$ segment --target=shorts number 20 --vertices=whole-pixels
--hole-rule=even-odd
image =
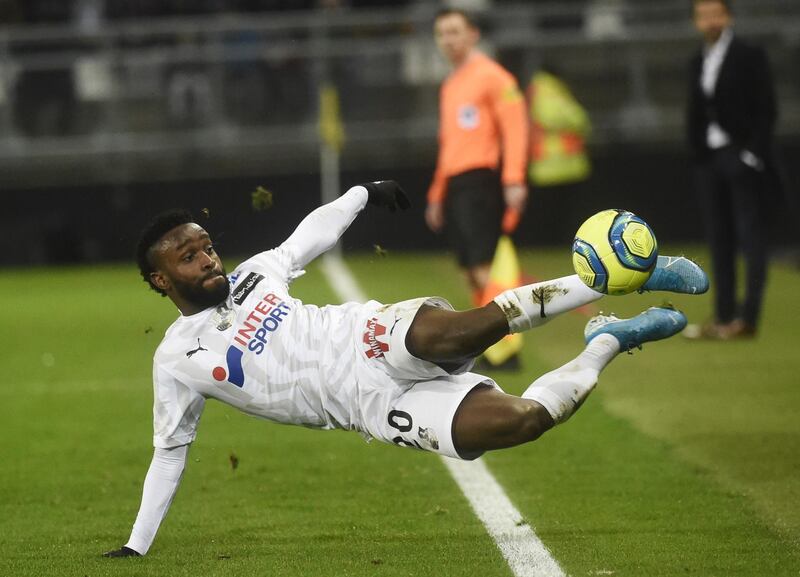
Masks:
[[[413,420],[410,414],[404,411],[393,410],[388,413],[388,424],[402,433],[405,433],[411,431],[413,427]],[[410,441],[398,435],[393,438],[392,440],[395,444],[412,448],[423,449],[416,441],[412,440]]]

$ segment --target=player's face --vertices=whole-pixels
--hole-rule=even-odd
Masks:
[[[154,248],[158,270],[152,276],[153,282],[173,299],[184,314],[191,314],[219,304],[229,296],[230,287],[225,270],[207,232],[197,224],[191,223],[176,227],[167,233]]]
[[[696,28],[702,35],[707,43],[713,43],[717,41],[725,29],[731,25],[732,21],[732,17],[726,6],[721,2],[713,0],[709,0],[694,3],[694,23]]]
[[[458,64],[463,61],[478,41],[479,34],[476,28],[472,27],[461,14],[448,14],[437,19],[434,28],[434,34],[437,45],[442,54],[453,64]]]

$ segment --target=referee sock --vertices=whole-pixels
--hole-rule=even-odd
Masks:
[[[557,424],[564,422],[578,409],[595,386],[600,372],[620,351],[619,341],[610,334],[601,334],[593,339],[582,353],[572,361],[538,378],[521,396],[527,399],[534,400],[545,408]]]
[[[511,333],[522,332],[543,324],[558,315],[590,303],[601,298],[603,294],[595,291],[586,286],[577,275],[573,275],[557,279],[523,286],[507,290],[495,297],[494,302],[499,306],[506,316]]]

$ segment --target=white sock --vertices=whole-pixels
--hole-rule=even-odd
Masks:
[[[579,356],[565,365],[538,378],[521,396],[539,403],[548,411],[556,424],[564,422],[578,409],[595,386],[600,372],[620,351],[620,344],[616,338],[608,334],[601,334],[593,339]]]
[[[604,295],[591,289],[583,283],[577,275],[565,277],[506,290],[494,299],[506,316],[511,334],[521,332],[543,324],[558,315],[598,300]]]

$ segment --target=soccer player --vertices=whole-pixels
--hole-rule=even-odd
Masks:
[[[485,451],[518,445],[535,439],[554,426],[568,419],[594,387],[600,372],[619,352],[678,333],[687,321],[681,312],[666,308],[652,308],[629,321],[601,315],[587,324],[585,350],[572,362],[537,379],[521,397],[506,395],[491,378],[470,372],[475,356],[505,335],[539,326],[553,317],[604,296],[586,287],[576,275],[508,290],[484,307],[456,313],[445,299],[430,296],[388,305],[373,301],[321,307],[305,305],[289,295],[289,285],[313,259],[332,247],[367,203],[393,210],[410,206],[405,193],[394,181],[385,181],[355,186],[336,200],[311,212],[282,245],[248,259],[228,276],[207,232],[182,210],[159,216],[144,230],[138,246],[138,263],[145,282],[176,305],[181,315],[168,330],[154,357],[154,455],[144,483],[141,507],[126,545],[105,555],[111,557],[146,555],[178,487],[206,400],[217,399],[254,416],[281,423],[328,429],[341,428],[359,431],[365,437],[463,459],[475,459]],[[686,259],[664,260],[658,264],[645,289],[701,293],[708,286],[703,270]]]

